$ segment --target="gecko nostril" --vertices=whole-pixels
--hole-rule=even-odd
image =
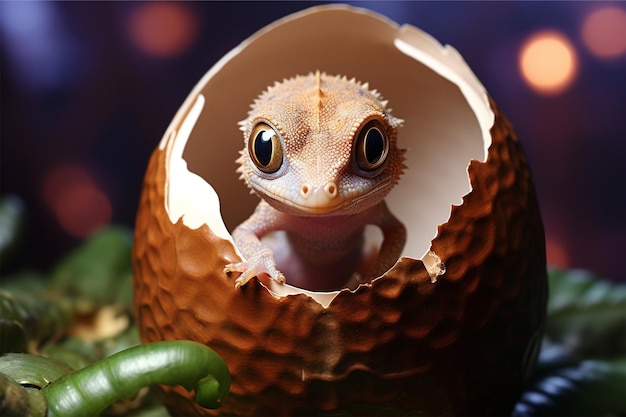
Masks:
[[[310,191],[310,187],[309,185],[305,183],[306,184],[302,184],[300,188],[300,193],[301,197],[306,198],[308,198]]]
[[[324,189],[326,193],[329,197],[333,198],[337,196],[337,187],[335,183],[334,182],[330,182],[325,185]]]

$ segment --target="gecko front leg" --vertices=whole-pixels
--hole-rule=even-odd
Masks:
[[[375,218],[375,223],[381,230],[383,234],[383,241],[377,258],[370,272],[371,278],[377,277],[383,274],[391,268],[397,261],[400,257],[406,241],[407,233],[405,226],[390,212],[385,202],[381,202],[378,206],[373,209],[372,218]]]
[[[238,226],[232,233],[233,238],[237,246],[244,256],[245,260],[241,262],[229,264],[225,266],[224,271],[226,273],[236,272],[241,273],[235,282],[235,287],[238,288],[246,284],[253,277],[265,274],[279,283],[285,283],[285,276],[278,270],[273,252],[259,240],[266,234],[271,231],[275,230],[275,214],[275,210],[262,200],[257,207],[251,217]]]

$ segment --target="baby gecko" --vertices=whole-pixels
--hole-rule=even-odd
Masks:
[[[406,240],[406,229],[387,207],[384,199],[398,181],[404,169],[404,150],[397,148],[397,130],[404,121],[391,115],[386,102],[376,90],[369,90],[368,84],[340,76],[331,76],[318,72],[274,83],[255,100],[246,119],[239,123],[246,143],[237,160],[239,166],[237,171],[250,189],[262,199],[251,216],[235,229],[231,235],[246,260],[226,265],[225,273],[240,273],[235,282],[236,288],[245,285],[252,277],[264,274],[282,284],[288,276],[290,284],[313,290],[325,290],[350,287],[383,274],[398,260]],[[364,244],[364,229],[369,223],[382,229],[383,238],[379,251],[373,250]],[[272,232],[273,237],[260,240]]]

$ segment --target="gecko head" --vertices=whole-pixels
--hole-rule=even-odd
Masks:
[[[247,118],[240,123],[245,143],[238,160],[241,177],[253,191],[277,209],[296,215],[343,215],[356,213],[378,204],[396,184],[403,170],[403,151],[397,147],[397,131],[403,121],[392,116],[386,102],[376,90],[369,90],[369,85],[339,76],[331,76],[318,72],[285,80],[270,87],[254,102]]]

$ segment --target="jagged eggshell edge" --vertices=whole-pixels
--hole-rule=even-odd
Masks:
[[[406,120],[401,132],[401,146],[408,147],[407,162],[409,168],[400,185],[388,198],[389,206],[407,226],[409,237],[403,256],[424,261],[434,281],[438,256],[432,256],[430,242],[436,235],[437,225],[447,222],[452,204],[461,204],[461,198],[472,190],[466,168],[472,159],[485,161],[491,141],[490,129],[493,125],[494,115],[484,88],[455,49],[448,45],[444,47],[429,35],[410,25],[400,26],[386,18],[366,10],[340,5],[314,7],[279,20],[258,32],[222,58],[196,85],[168,128],[160,145],[163,150],[168,142],[168,175],[166,181],[166,209],[173,224],[181,219],[186,226],[195,229],[205,224],[218,236],[233,243],[223,219],[220,204],[228,209],[224,217],[233,216],[237,219],[229,222],[230,229],[250,214],[253,206],[242,183],[235,176],[233,162],[242,140],[234,122],[243,117],[253,97],[276,80],[318,69],[356,77],[381,91],[390,101],[395,113]],[[311,292],[267,281],[267,286],[278,296],[305,292],[327,307],[337,293]],[[436,194],[447,193],[436,201],[426,198],[417,211],[414,203],[407,204],[407,194],[429,195],[436,186]],[[217,152],[206,148],[213,138],[193,138],[194,132],[215,132]],[[450,103],[455,103],[459,120],[439,120],[432,113],[455,114]],[[308,35],[319,22],[324,22],[324,41]],[[416,100],[411,94],[436,94],[438,100]],[[472,149],[462,152],[445,151],[451,147],[466,146],[470,142]],[[433,82],[445,87],[445,91],[431,93]],[[204,164],[187,162],[202,159],[197,155],[205,155]],[[327,39],[332,39],[335,52],[330,52]],[[299,48],[293,39],[300,39],[305,45]],[[319,52],[311,51],[312,43],[320,48]],[[425,178],[422,172],[431,173],[434,178]],[[458,126],[451,135],[449,126]],[[445,172],[449,165],[455,172]],[[415,73],[415,67],[425,76]],[[231,190],[241,189],[239,195]],[[219,193],[212,185],[220,186]]]
[[[366,397],[383,404],[399,395],[410,395],[396,404],[403,411],[420,410],[430,415],[496,412],[510,407],[537,354],[545,311],[545,250],[541,223],[528,168],[510,125],[457,54],[414,27],[398,25],[369,11],[343,6],[321,6],[292,15],[261,30],[225,56],[199,82],[176,115],[149,164],[138,214],[134,252],[136,310],[143,341],[185,338],[205,343],[223,355],[233,374],[230,399],[224,405],[223,413],[291,412],[307,407],[324,411],[357,404]],[[431,155],[429,144],[443,132],[453,147],[461,147],[469,136],[470,147],[453,164],[454,189],[434,212],[417,243],[409,242],[407,254],[381,278],[352,292],[347,290],[326,294],[294,294],[285,286],[269,291],[257,280],[236,291],[234,281],[221,272],[224,264],[241,259],[227,229],[249,215],[257,200],[250,198],[235,174],[234,161],[242,141],[236,126],[250,100],[274,81],[316,69],[353,76],[382,91],[398,116],[408,120],[401,133],[411,141],[408,154],[427,157],[414,163],[432,170],[456,155]],[[404,222],[422,218],[423,212],[406,198],[429,194],[417,178],[402,178],[411,191],[408,195],[400,187],[389,196],[390,206]],[[434,285],[420,257],[432,249],[448,266],[445,275]],[[307,37],[311,43],[321,22],[324,36],[342,36],[321,42],[302,52],[296,43]],[[360,384],[364,375],[371,377],[376,391],[370,394],[346,389]],[[355,66],[355,62],[368,62],[369,58],[382,60],[385,65]],[[443,174],[437,175],[436,191],[447,188]],[[170,397],[172,407],[195,407],[190,401],[183,404]],[[360,45],[348,59],[345,52],[351,43]],[[415,107],[416,91],[429,99]],[[445,108],[445,119],[434,117]],[[251,65],[275,60],[270,66]],[[183,389],[172,389],[185,398]],[[408,224],[409,231],[422,226]]]

